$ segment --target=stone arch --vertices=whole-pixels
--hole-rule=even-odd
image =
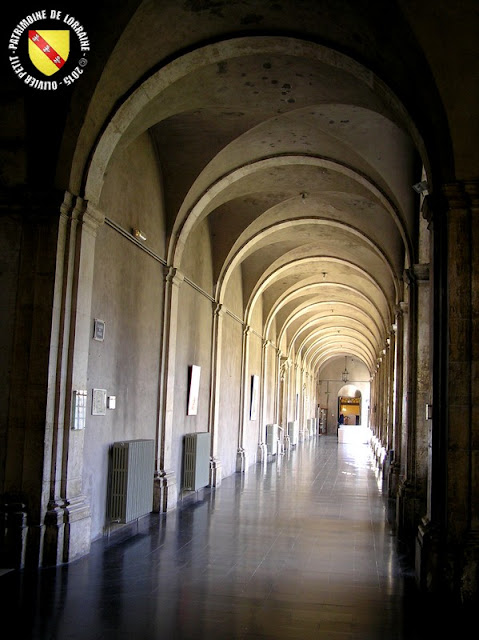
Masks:
[[[92,152],[85,179],[85,199],[98,206],[102,189],[104,174],[115,151],[131,142],[134,138],[150,126],[168,115],[168,110],[151,110],[151,105],[166,89],[179,79],[209,64],[217,64],[228,59],[250,54],[267,53],[277,53],[319,60],[339,69],[345,69],[356,78],[370,86],[374,83],[375,93],[381,96],[393,110],[398,120],[410,134],[422,156],[425,167],[429,165],[421,135],[401,102],[386,84],[352,58],[319,44],[290,37],[274,36],[251,36],[234,38],[206,45],[173,59],[152,74],[133,91],[121,104],[112,116],[100,135]],[[77,147],[73,160],[71,183],[78,183],[78,173],[84,171],[81,158],[84,150]],[[184,223],[184,213],[179,212],[180,227],[175,230],[172,247],[176,247],[176,239]],[[173,257],[171,250],[168,255],[170,264],[177,265],[177,256]],[[150,114],[155,111],[154,117]]]

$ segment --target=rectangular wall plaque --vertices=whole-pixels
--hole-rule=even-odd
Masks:
[[[99,319],[95,319],[94,322],[94,331],[93,335],[94,339],[98,341],[102,341],[104,340],[105,332],[105,323],[104,321]]]
[[[259,375],[251,375],[251,388],[250,411],[250,420],[255,421],[257,418],[258,401],[259,391]]]
[[[106,407],[107,389],[93,389],[92,396],[92,415],[106,415]]]
[[[201,367],[197,365],[192,365],[190,369],[189,391],[188,398],[187,415],[197,415],[198,407],[199,391],[200,379]]]

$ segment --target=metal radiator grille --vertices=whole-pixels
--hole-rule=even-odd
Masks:
[[[154,440],[133,440],[114,443],[111,452],[111,467],[109,513],[110,520],[122,523],[127,523],[151,512],[153,500],[154,452]]]
[[[207,432],[198,432],[200,433],[188,434],[184,438],[183,481],[183,489],[188,490],[196,490],[209,484],[210,434]]]

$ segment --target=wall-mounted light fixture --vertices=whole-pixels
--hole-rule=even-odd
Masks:
[[[132,232],[133,235],[137,240],[146,241],[146,236],[141,230],[134,228],[133,227]]]

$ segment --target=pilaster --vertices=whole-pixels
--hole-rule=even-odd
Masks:
[[[267,380],[268,370],[268,350],[272,345],[270,340],[263,339],[262,344],[261,377],[260,400],[260,405],[259,414],[260,418],[259,423],[258,441],[257,462],[264,462],[267,457],[266,432],[267,412],[266,392],[268,388]]]
[[[429,200],[427,210],[430,225],[434,230],[434,330],[434,384],[433,409],[429,439],[429,467],[427,512],[419,528],[416,543],[416,567],[420,586],[429,591],[446,588],[464,603],[477,602],[479,544],[478,527],[478,446],[478,428],[474,419],[479,393],[476,388],[478,348],[476,341],[479,336],[474,320],[479,310],[479,304],[475,287],[478,283],[479,261],[475,248],[479,239],[477,228],[478,200],[478,182],[458,183],[443,185],[442,199]]]
[[[217,456],[219,425],[219,404],[221,377],[222,346],[224,317],[225,313],[221,304],[215,302],[213,312],[212,345],[212,363],[211,370],[209,423],[209,429],[211,436],[210,482],[210,486],[215,487],[219,487],[221,483],[221,463]]]
[[[250,347],[251,329],[250,325],[245,325],[243,330],[242,351],[241,378],[240,403],[239,429],[238,438],[238,444],[236,466],[236,472],[244,472],[246,468],[246,455],[244,447],[244,429],[248,414],[248,398],[247,389],[249,388],[248,381],[249,351]]]
[[[160,379],[160,408],[158,424],[156,467],[154,483],[153,512],[165,512],[176,508],[178,496],[177,481],[174,472],[171,458],[174,410],[174,395],[176,371],[177,327],[180,288],[185,276],[177,269],[169,266],[165,271],[164,315]]]
[[[237,451],[236,462],[236,472],[239,473],[244,473],[246,470],[246,453],[244,449],[245,448],[240,447]]]
[[[68,198],[61,211],[68,221],[61,252],[63,256],[61,278],[62,286],[59,291],[60,321],[58,325],[59,343],[64,349],[57,354],[55,377],[57,381],[53,402],[60,410],[55,412],[50,468],[45,469],[49,482],[44,484],[49,490],[49,503],[45,518],[45,532],[43,550],[43,564],[56,564],[73,560],[89,552],[91,519],[89,503],[82,490],[84,429],[74,429],[72,418],[73,391],[77,389],[87,389],[87,375],[89,346],[91,334],[91,307],[95,250],[97,230],[104,222],[104,215],[90,203],[76,197],[75,206],[69,215]]]

